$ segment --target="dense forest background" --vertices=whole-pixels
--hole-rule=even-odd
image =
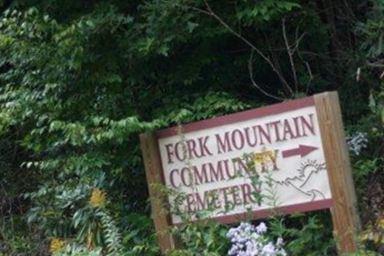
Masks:
[[[160,255],[150,214],[148,195],[138,136],[142,132],[225,114],[336,89],[341,99],[344,121],[350,147],[362,226],[359,242],[363,254],[384,252],[384,131],[384,0],[234,0],[230,1],[200,0],[151,0],[143,1],[103,0],[16,0],[0,2],[1,13],[0,24],[0,255],[46,255],[61,253],[67,255]],[[271,236],[283,236],[289,255],[335,255],[330,216],[326,210],[310,214],[276,218],[270,221]],[[182,244],[181,249],[170,253],[174,255],[225,255],[228,249],[225,234],[228,227],[209,222],[181,226],[174,230]]]

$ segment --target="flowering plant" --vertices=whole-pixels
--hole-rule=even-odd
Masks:
[[[276,243],[272,242],[268,237],[266,237],[267,226],[262,222],[257,226],[247,223],[241,223],[237,228],[232,228],[228,231],[227,236],[231,240],[232,245],[228,253],[229,256],[283,256],[288,255],[283,248],[283,239],[278,237]]]
[[[365,148],[367,147],[368,141],[367,135],[366,133],[358,132],[351,136],[347,137],[347,143],[349,147],[350,151],[352,151],[356,156],[360,155],[361,151]]]

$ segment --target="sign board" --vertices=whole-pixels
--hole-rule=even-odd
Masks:
[[[158,177],[157,180],[173,191],[167,198],[172,210],[163,220],[165,226],[183,223],[183,216],[215,219],[223,223],[238,222],[246,218],[265,218],[273,211],[286,214],[330,208],[333,215],[335,230],[341,236],[340,251],[354,251],[356,246],[352,236],[358,225],[358,220],[354,208],[354,191],[342,126],[340,110],[336,93],[325,93],[310,97],[214,118],[158,131],[152,135],[152,156],[147,154],[149,149],[145,145],[146,137],[142,134],[142,145],[149,182],[154,171]],[[338,214],[343,214],[345,218],[351,217],[344,223],[339,223]],[[351,228],[351,232],[346,236],[346,227]],[[152,165],[148,166],[148,159],[152,159]],[[341,206],[337,203],[340,198],[343,202]]]
[[[157,133],[165,185],[179,193],[183,194],[180,205],[174,205],[176,213],[197,214],[201,217],[214,218],[226,223],[238,221],[246,214],[253,212],[254,217],[267,217],[269,208],[276,206],[287,213],[328,208],[332,205],[330,188],[326,168],[317,115],[313,98],[302,99],[268,107],[250,110],[164,130]],[[177,224],[183,221],[173,212],[172,217],[172,223]],[[170,195],[169,202],[174,203],[175,195]]]

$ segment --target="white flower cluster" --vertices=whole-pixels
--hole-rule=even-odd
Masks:
[[[362,149],[367,147],[368,140],[367,135],[366,133],[358,132],[347,138],[347,143],[349,147],[349,148],[355,155],[359,155],[361,153]]]
[[[229,256],[285,256],[287,255],[284,249],[282,248],[283,244],[283,238],[278,238],[275,244],[265,236],[267,229],[266,225],[262,221],[256,228],[254,225],[247,223],[241,223],[237,228],[232,228],[228,231],[227,236],[231,240],[232,245],[228,253]]]

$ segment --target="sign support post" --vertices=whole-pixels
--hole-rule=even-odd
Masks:
[[[357,251],[356,234],[360,226],[359,220],[356,207],[356,199],[355,190],[353,184],[352,174],[348,150],[345,138],[339,101],[337,92],[326,92],[314,96],[315,103],[318,117],[322,140],[326,161],[333,201],[334,203],[330,210],[331,210],[334,232],[334,236],[336,240],[339,253],[348,253]]]
[[[164,209],[164,203],[167,199],[156,190],[156,185],[164,185],[164,180],[162,176],[162,167],[156,136],[152,133],[145,133],[140,135],[141,148],[143,155],[143,159],[145,167],[146,175],[151,203],[151,210],[157,236],[158,243],[163,254],[167,251],[175,248],[175,239],[170,233],[171,224],[168,209]]]

